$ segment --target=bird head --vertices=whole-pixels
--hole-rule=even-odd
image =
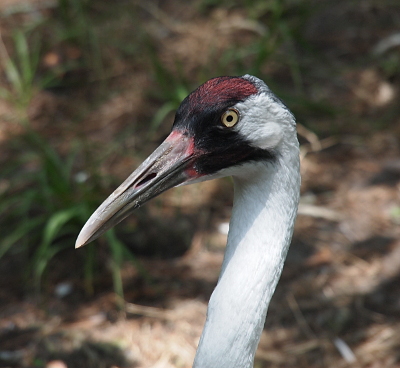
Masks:
[[[271,162],[280,154],[286,135],[295,136],[295,121],[293,116],[283,103],[270,90],[262,80],[249,75],[239,77],[220,77],[211,79],[199,87],[184,99],[177,111],[171,132],[165,140],[94,212],[81,231],[76,242],[76,247],[80,247],[90,242],[127,217],[134,210],[150,199],[173,187],[246,172],[245,167],[257,161]]]

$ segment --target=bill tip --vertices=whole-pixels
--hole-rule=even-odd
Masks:
[[[83,244],[76,242],[75,245],[75,249],[77,249],[83,246]]]
[[[81,248],[82,247],[87,244],[89,239],[83,236],[83,229],[82,229],[78,236],[76,241],[75,244],[75,249]]]

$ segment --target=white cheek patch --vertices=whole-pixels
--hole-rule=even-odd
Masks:
[[[263,94],[260,94],[249,98],[244,102],[239,103],[233,107],[238,109],[240,113],[240,121],[234,128],[235,130],[253,145],[262,149],[271,149],[277,147],[283,138],[284,132],[284,128],[288,121],[292,120],[287,111],[269,97]]]
[[[282,131],[281,127],[278,123],[274,122],[270,122],[266,123],[264,121],[264,126],[256,132],[258,133],[253,132],[253,134],[249,136],[251,142],[256,146],[263,149],[271,149],[276,147],[281,142],[282,138]]]

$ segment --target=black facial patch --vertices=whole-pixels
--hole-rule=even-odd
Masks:
[[[232,128],[226,127],[221,123],[221,117],[226,110],[241,101],[235,99],[231,99],[212,105],[203,105],[202,109],[192,108],[189,95],[182,103],[177,112],[173,126],[173,130],[177,130],[194,138],[195,151],[200,153],[194,167],[199,174],[207,175],[212,174],[222,169],[252,161],[256,161],[273,160],[275,156],[273,152],[259,148],[251,146],[248,141]]]
[[[226,134],[210,133],[207,137],[203,137],[199,140],[195,138],[195,147],[204,147],[205,154],[201,155],[195,164],[195,168],[198,173],[207,175],[215,173],[219,170],[252,161],[272,161],[275,157],[273,153],[269,151],[251,146],[246,140],[241,137],[238,133],[231,131],[230,134]]]

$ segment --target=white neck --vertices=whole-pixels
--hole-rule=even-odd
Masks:
[[[279,280],[292,235],[299,197],[300,176],[298,150],[291,146],[272,163],[254,163],[251,172],[247,171],[245,176],[234,176],[234,203],[226,252],[219,281],[210,299],[205,327],[198,348],[193,368],[246,368],[253,367],[255,353],[263,328],[269,303]]]

